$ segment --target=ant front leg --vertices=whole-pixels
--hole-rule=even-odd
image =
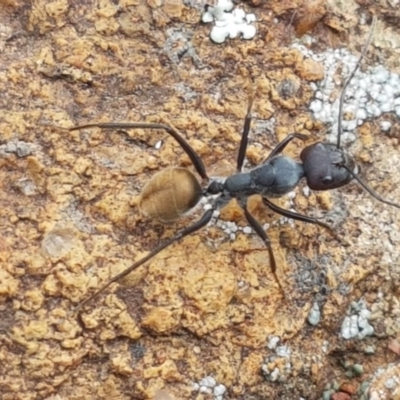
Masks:
[[[280,207],[273,203],[267,198],[263,197],[263,203],[269,208],[276,213],[291,219],[297,220],[303,222],[315,224],[322,227],[326,229],[341,243],[344,241],[338,236],[333,227],[325,223],[320,221],[316,218],[294,212]]]
[[[297,133],[293,133],[291,134],[290,134],[284,139],[276,145],[276,146],[271,152],[268,156],[263,162],[262,164],[264,164],[271,160],[273,157],[281,153],[285,148],[292,140],[296,138],[305,141],[308,139],[308,136],[303,134]]]

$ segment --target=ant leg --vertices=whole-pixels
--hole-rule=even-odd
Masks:
[[[267,198],[263,197],[263,203],[273,211],[279,214],[288,218],[304,222],[318,225],[326,229],[341,243],[343,243],[343,241],[336,233],[333,227],[325,223],[320,221],[316,218],[294,212],[280,207],[268,200]]]
[[[204,164],[200,157],[196,152],[189,144],[175,129],[168,125],[155,123],[144,123],[140,122],[136,123],[118,123],[111,122],[107,123],[96,123],[81,125],[72,127],[67,130],[72,131],[83,129],[97,127],[104,129],[139,129],[137,128],[146,129],[163,129],[176,140],[181,147],[189,157],[196,170],[200,176],[204,179],[208,180],[208,178]],[[124,132],[126,135],[128,134]]]
[[[252,94],[249,100],[249,102],[246,115],[245,117],[241,140],[238,153],[237,164],[237,172],[241,172],[247,148],[248,142],[248,137],[250,129],[251,121],[251,110],[254,100],[254,94]]]
[[[290,134],[284,139],[279,143],[276,146],[271,152],[268,156],[263,162],[262,164],[266,163],[272,158],[276,155],[281,153],[284,149],[292,140],[296,138],[305,141],[310,137],[308,136],[303,134],[297,133],[293,133],[291,134]]]
[[[248,210],[246,202],[247,199],[243,199],[242,201],[238,201],[243,210],[246,218],[251,227],[254,229],[257,234],[262,240],[266,246],[269,254],[270,264],[271,271],[284,297],[285,297],[284,290],[276,274],[276,262],[270,240],[264,230],[260,223],[256,220]]]
[[[171,238],[160,244],[144,257],[136,262],[126,269],[120,273],[115,276],[94,293],[86,299],[81,302],[75,307],[74,312],[75,313],[84,306],[100,294],[106,289],[113,283],[121,279],[151,259],[160,252],[174,243],[187,236],[199,230],[205,226],[209,223],[212,217],[214,209],[213,208],[206,211],[201,218],[190,226],[182,230],[176,234]]]
[[[242,168],[248,143],[248,137],[250,129],[251,121],[251,110],[254,100],[254,96],[252,96],[249,101],[243,129],[242,134],[238,155],[237,164],[237,172],[241,172]],[[289,142],[295,138],[305,141],[309,138],[307,135],[296,133],[294,133],[289,135],[276,146],[265,160],[264,159],[263,165],[273,157],[283,151]]]

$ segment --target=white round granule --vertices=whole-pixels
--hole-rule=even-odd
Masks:
[[[212,389],[208,387],[204,386],[200,386],[199,392],[201,393],[212,394]]]
[[[287,198],[291,200],[295,198],[296,197],[296,193],[295,191],[291,191],[287,193]]]
[[[208,376],[204,378],[198,383],[202,386],[208,387],[209,388],[213,388],[216,384],[217,383],[215,379],[213,377],[209,376]]]
[[[234,18],[234,22],[239,24],[242,23],[245,18],[246,15],[244,10],[240,8],[236,8],[232,13],[232,14]]]
[[[230,26],[232,23],[233,22],[228,19],[221,19],[214,22],[216,27],[229,29],[229,25]],[[228,28],[226,28],[227,26]]]
[[[271,350],[275,349],[277,346],[280,340],[281,339],[277,336],[272,336],[274,337],[270,337],[268,342],[267,347]]]
[[[215,387],[214,388],[214,392],[213,390],[214,396],[218,396],[223,395],[226,391],[226,387],[224,385],[220,384]]]
[[[386,82],[389,78],[390,76],[390,72],[383,67],[382,65],[379,65],[373,69],[372,74],[372,79],[373,81],[378,83],[382,83]]]
[[[392,125],[390,121],[381,121],[380,126],[381,130],[384,132],[385,132],[389,131]]]
[[[309,197],[311,193],[311,191],[309,187],[308,186],[304,186],[302,192],[303,190],[303,195],[307,197]]]
[[[356,117],[359,119],[364,120],[367,118],[367,113],[365,109],[361,108],[359,108],[356,113]]]
[[[357,337],[360,339],[362,339],[366,337],[367,336],[372,336],[374,333],[374,328],[367,322],[369,321],[363,321],[361,326],[359,327],[363,329],[358,333]]]
[[[352,120],[350,121],[346,121],[347,123],[347,130],[351,131],[355,129],[356,129],[357,125],[357,120]]]
[[[246,40],[249,40],[255,37],[256,33],[256,27],[252,25],[246,25],[242,27],[242,38]]]
[[[275,368],[270,374],[269,379],[273,382],[275,382],[278,378],[280,374],[279,368],[275,367]]]
[[[239,25],[230,25],[229,30],[229,38],[233,39],[237,37],[238,36],[240,32],[240,28]]]
[[[256,21],[256,18],[255,14],[247,14],[245,18],[247,23],[249,24]]]
[[[308,321],[311,325],[315,326],[319,323],[321,318],[321,314],[319,306],[317,302],[314,302],[314,303],[309,313],[308,317]]]
[[[367,309],[362,309],[359,313],[359,315],[360,317],[365,319],[369,319],[371,315],[371,312]]]
[[[321,111],[322,109],[322,102],[318,100],[313,100],[310,105],[310,109],[315,113],[317,113]]]
[[[390,85],[386,84],[385,86],[384,84],[383,91],[389,98],[393,98],[394,96],[394,92],[395,94],[394,88]]]
[[[202,22],[205,23],[209,23],[213,22],[213,18],[214,19],[212,14],[211,13],[207,11],[208,12],[205,12],[202,16]]]
[[[219,0],[219,5],[223,10],[227,12],[231,11],[234,7],[234,2],[233,4],[232,0]]]
[[[356,315],[351,315],[350,318],[350,333],[351,337],[355,337],[357,336],[359,332],[358,325],[358,316]]]
[[[228,37],[229,33],[225,28],[214,26],[211,31],[210,36],[213,42],[218,43],[223,43],[226,39]]]
[[[389,101],[380,105],[380,110],[384,113],[392,111],[394,106],[393,104],[394,103]]]

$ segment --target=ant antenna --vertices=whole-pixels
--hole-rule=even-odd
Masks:
[[[379,195],[371,188],[354,172],[348,167],[347,166],[343,164],[342,167],[346,169],[359,184],[373,197],[378,200],[386,204],[393,206],[397,208],[400,208],[400,204],[395,203],[389,200],[384,199],[384,198]]]
[[[354,76],[366,54],[368,48],[371,43],[377,20],[376,16],[373,16],[373,19],[368,38],[366,43],[363,49],[360,57],[357,62],[356,66],[350,75],[345,82],[341,95],[340,99],[339,110],[338,133],[337,148],[340,149],[340,140],[343,129],[342,128],[342,123],[343,105],[344,101],[345,91],[349,83]],[[350,175],[374,198],[381,202],[395,207],[400,209],[400,205],[394,202],[385,199],[378,194],[363,181],[354,171],[350,169],[347,165],[343,164],[341,167],[345,168]]]
[[[340,144],[341,136],[343,132],[342,124],[343,108],[344,100],[346,89],[352,79],[360,66],[362,61],[365,56],[370,45],[372,41],[373,33],[375,29],[377,19],[374,15],[367,41],[365,45],[355,67],[350,75],[346,80],[344,84],[340,98],[339,108],[338,123],[338,129],[337,148],[340,149]]]

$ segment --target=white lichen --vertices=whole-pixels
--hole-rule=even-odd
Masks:
[[[210,37],[214,43],[223,43],[228,37],[232,39],[240,36],[244,39],[248,40],[253,38],[256,34],[256,27],[250,23],[255,22],[256,18],[254,14],[246,14],[244,10],[239,8],[233,9],[235,4],[230,0],[219,0],[218,4],[213,7],[208,7],[202,16],[202,21],[205,23],[209,23],[214,22],[214,26],[211,31]]]

